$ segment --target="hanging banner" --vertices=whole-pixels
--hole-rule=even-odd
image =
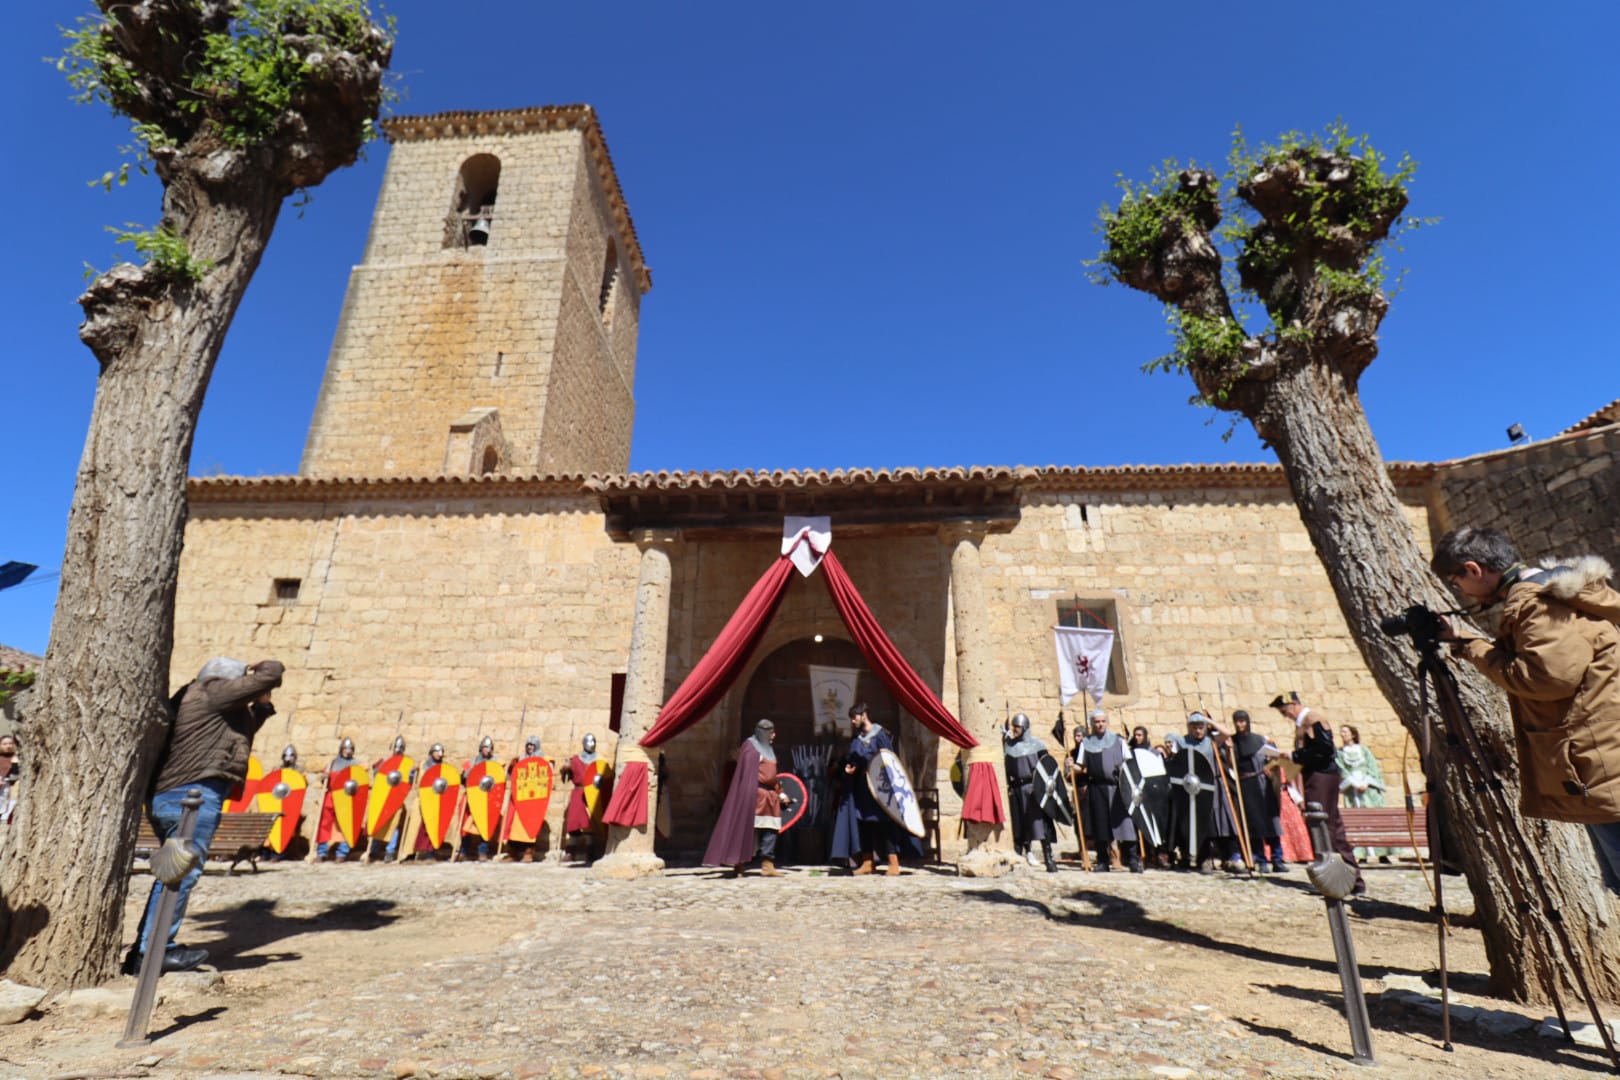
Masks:
[[[789,517],[784,518],[781,553],[788,556],[802,575],[808,577],[814,572],[830,547],[832,536],[829,516],[809,517]]]
[[[859,669],[814,665],[809,665],[810,686],[815,735],[836,734],[848,737],[852,730],[847,710],[857,701]]]
[[[1060,677],[1061,702],[1064,706],[1083,689],[1089,694],[1094,702],[1100,700],[1105,690],[1115,633],[1111,630],[1067,627],[1053,627]]]

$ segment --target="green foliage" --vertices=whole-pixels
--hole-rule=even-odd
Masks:
[[[184,238],[164,225],[142,230],[136,223],[126,223],[125,229],[121,230],[109,226],[108,231],[114,233],[116,241],[121,244],[131,244],[137,252],[145,257],[146,263],[170,280],[199,282],[213,266],[212,261],[193,259]]]
[[[1241,322],[1233,319],[1207,318],[1181,310],[1173,305],[1165,305],[1165,316],[1168,330],[1174,344],[1170,352],[1144,364],[1143,370],[1151,373],[1159,371],[1184,372],[1194,365],[1225,365],[1238,360],[1248,336]]]
[[[1097,257],[1084,263],[1091,269],[1088,276],[1095,284],[1108,284],[1120,279],[1127,268],[1152,259],[1168,227],[1193,228],[1198,202],[1207,196],[1182,190],[1178,178],[1184,167],[1173,159],[1166,159],[1145,183],[1132,182],[1121,174],[1115,174],[1122,196],[1117,208],[1104,204],[1099,210],[1095,230],[1105,237],[1106,243]],[[1185,168],[1196,168],[1195,162]]]
[[[37,672],[8,669],[0,669],[0,705],[7,703],[19,692],[33,685],[36,680]]]
[[[374,20],[366,0],[241,0],[226,30],[206,34],[187,58],[183,84],[166,87],[179,113],[193,118],[198,128],[206,124],[224,141],[235,146],[253,145],[270,135],[299,93],[317,74],[306,58],[313,55],[362,50],[368,42]],[[116,46],[114,19],[100,15],[79,19],[75,27],[62,29],[68,45],[55,63],[83,102],[101,101],[123,115],[143,115],[150,112],[139,72]],[[155,124],[137,124],[136,140],[145,151],[179,134]],[[108,185],[127,181],[127,168],[96,181]],[[367,120],[361,137],[375,138],[376,127]],[[382,25],[391,36],[393,20],[389,16]],[[385,100],[392,100],[392,90],[385,90]]]

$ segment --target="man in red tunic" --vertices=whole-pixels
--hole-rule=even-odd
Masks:
[[[585,848],[584,862],[594,862],[603,845],[602,815],[605,810],[607,793],[604,789],[608,773],[601,766],[597,753],[597,743],[594,734],[588,732],[583,738],[581,752],[573,756],[564,771],[564,779],[573,785],[565,815],[564,830],[573,849]]]
[[[774,863],[776,843],[781,826],[782,793],[777,771],[774,723],[767,718],[756,723],[755,734],[740,745],[731,784],[703,859],[703,865],[731,867],[734,876],[740,876],[757,851],[761,858],[761,875],[767,877],[781,876]]]

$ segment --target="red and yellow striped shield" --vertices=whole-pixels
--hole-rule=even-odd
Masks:
[[[500,814],[504,804],[506,785],[506,767],[497,761],[480,761],[467,771],[464,783],[464,789],[468,813],[480,838],[485,841],[494,841]]]
[[[267,843],[277,854],[284,853],[298,832],[307,785],[307,779],[295,769],[281,768],[264,777],[253,808],[260,812],[278,812],[282,815],[272,824]]]
[[[368,836],[379,838],[392,829],[394,823],[403,806],[410,787],[410,774],[415,762],[404,754],[395,754],[381,762],[373,772],[371,780],[372,791],[369,798],[366,818]]]
[[[436,850],[445,843],[459,799],[462,778],[458,769],[449,763],[434,764],[423,770],[418,781],[418,791],[423,827],[432,847]]]
[[[365,814],[370,784],[369,774],[363,766],[356,765],[337,770],[328,775],[328,789],[331,794],[334,816],[344,840],[351,848],[357,846],[365,821]]]
[[[553,788],[554,769],[549,759],[541,756],[528,756],[514,762],[510,775],[512,798],[511,809],[504,827],[503,839],[529,843],[537,841],[543,828]]]
[[[262,787],[265,772],[261,763],[256,757],[250,755],[245,779],[237,789],[233,790],[223,807],[223,813],[242,813],[254,807],[256,797]]]

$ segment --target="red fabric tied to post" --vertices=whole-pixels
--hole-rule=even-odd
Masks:
[[[635,761],[626,764],[621,775],[616,779],[610,801],[604,813],[603,820],[606,824],[627,827],[640,827],[648,822],[649,769],[647,763]]]
[[[1001,825],[1006,820],[996,770],[992,762],[980,761],[969,763],[963,806],[960,817],[962,821]]]

